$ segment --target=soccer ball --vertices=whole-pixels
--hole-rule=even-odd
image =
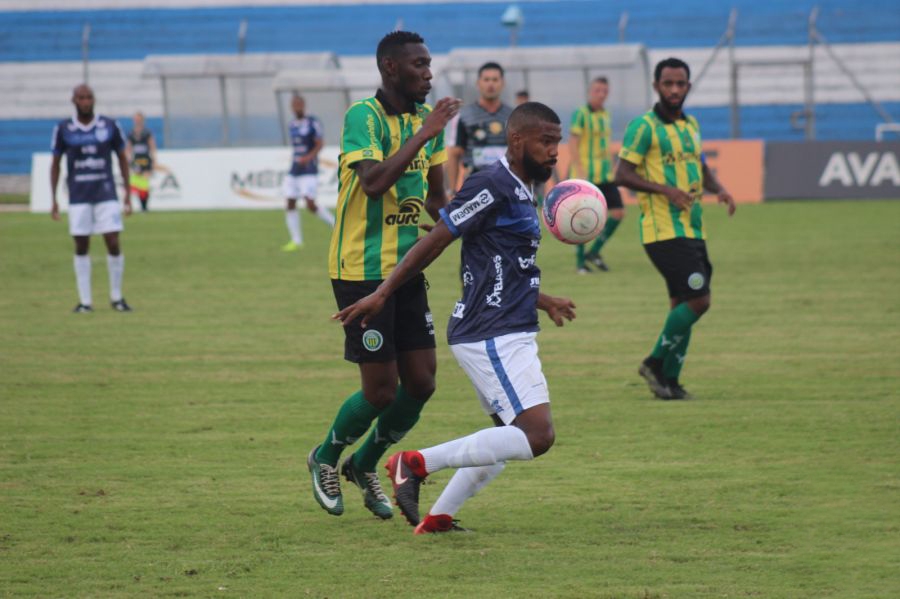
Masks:
[[[550,191],[544,201],[542,212],[544,222],[549,231],[560,241],[570,244],[581,244],[592,240],[601,233],[607,218],[607,207],[605,198],[600,190],[590,182],[578,179],[569,179],[557,183]]]

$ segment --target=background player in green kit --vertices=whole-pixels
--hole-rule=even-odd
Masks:
[[[667,58],[656,65],[653,86],[659,97],[658,103],[648,112],[632,121],[627,128],[616,173],[616,183],[637,190],[641,209],[640,225],[641,237],[646,253],[667,282],[671,309],[656,344],[638,370],[654,394],[661,399],[687,399],[691,395],[680,385],[679,376],[685,359],[693,325],[711,307],[710,284],[712,268],[707,255],[700,200],[704,190],[716,194],[719,202],[727,205],[729,216],[735,212],[735,202],[706,165],[702,150],[699,126],[696,120],[682,111],[683,104],[690,90],[690,70],[687,64],[676,58]]]
[[[440,219],[439,211],[446,203],[442,166],[447,157],[443,139],[444,126],[459,111],[460,100],[444,97],[432,108],[423,103],[431,88],[431,58],[422,38],[413,32],[395,31],[385,36],[378,45],[376,56],[382,83],[375,96],[355,102],[346,112],[341,139],[338,203],[329,254],[329,272],[339,310],[372,293],[392,271],[417,240],[421,213],[426,210],[435,222]],[[345,322],[344,359],[358,364],[362,388],[345,400],[323,440],[307,457],[315,499],[330,515],[341,515],[344,509],[337,466],[343,449],[363,437],[375,421],[372,431],[359,448],[342,462],[340,473],[362,490],[365,506],[380,519],[392,518],[392,509],[376,474],[376,464],[390,445],[397,442],[417,423],[421,410],[434,391],[436,367],[434,328],[428,304],[424,277],[420,274],[400,287],[386,308],[363,329],[358,322]]]
[[[597,77],[591,82],[588,93],[588,103],[578,108],[573,114],[570,129],[569,147],[571,162],[569,177],[588,180],[599,188],[606,198],[608,210],[608,217],[604,228],[585,254],[585,244],[579,244],[576,248],[576,266],[579,273],[585,274],[589,272],[586,261],[603,271],[608,271],[607,266],[600,255],[600,251],[624,218],[624,209],[622,199],[614,180],[612,160],[609,151],[611,136],[611,124],[609,112],[604,107],[609,91],[608,80],[604,77]]]

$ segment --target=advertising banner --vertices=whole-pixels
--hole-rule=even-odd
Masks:
[[[290,164],[291,150],[285,147],[272,148],[240,148],[184,150],[160,150],[157,155],[157,164],[151,179],[150,210],[247,209],[272,209],[283,208],[285,204],[281,189]],[[31,212],[50,212],[52,201],[49,176],[52,155],[48,153],[35,153],[32,160],[31,187]],[[335,207],[337,198],[337,171],[339,150],[338,146],[326,146],[319,154],[319,182],[317,203],[329,207]],[[65,179],[65,158],[63,158],[60,182],[57,196],[61,210],[66,211],[68,204]],[[116,161],[114,171],[120,186],[119,197],[122,198],[122,184]],[[138,208],[137,200],[133,197],[133,205]]]
[[[765,199],[855,199],[900,198],[900,142],[872,142],[823,141],[819,142],[766,143],[765,160],[766,178]]]

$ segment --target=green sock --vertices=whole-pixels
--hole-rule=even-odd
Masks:
[[[691,327],[700,317],[691,310],[687,302],[683,302],[671,310],[666,320],[663,330],[658,339],[650,355],[653,358],[664,360],[669,353],[671,348],[683,341],[685,337],[689,334]]]
[[[590,255],[597,255],[603,246],[609,239],[611,237],[622,220],[610,217],[607,220],[603,230],[593,243],[588,253]]]
[[[663,365],[663,371],[664,377],[668,380],[678,380],[681,371],[685,360],[691,336],[691,330],[689,329],[680,342],[673,346],[665,357]]]
[[[355,467],[364,472],[372,472],[376,470],[377,463],[391,445],[400,441],[416,423],[425,404],[409,396],[403,387],[399,385],[394,402],[382,412],[369,436],[355,453],[353,458]]]
[[[326,463],[335,467],[345,446],[351,445],[366,432],[380,411],[365,400],[362,391],[357,391],[348,398],[341,407],[327,436],[316,454],[316,459],[321,463]]]
[[[585,265],[585,244],[577,244],[576,247],[576,265],[577,269],[582,269]]]

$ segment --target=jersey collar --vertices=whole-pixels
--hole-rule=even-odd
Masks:
[[[91,122],[86,125],[81,123],[77,118],[77,114],[72,116],[71,120],[74,127],[82,131],[88,131],[92,129],[97,123],[98,119],[98,115],[95,113],[93,118]]]
[[[387,99],[383,92],[380,88],[376,91],[375,98],[381,105],[386,115],[395,116],[405,113],[409,114],[413,114],[417,113],[417,108],[414,102],[411,103],[407,110],[397,111]]]
[[[687,114],[682,110],[681,118],[673,120],[666,117],[661,111],[659,102],[653,105],[653,111],[659,120],[666,124],[671,124],[679,120],[687,120]]]
[[[521,186],[525,191],[531,203],[534,204],[534,195],[533,184],[530,186],[525,185],[517,175],[513,172],[511,170],[506,156],[501,156],[500,161],[504,167],[509,173]]]

